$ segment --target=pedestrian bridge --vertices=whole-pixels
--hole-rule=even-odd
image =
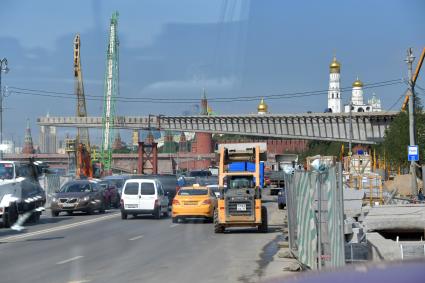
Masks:
[[[245,115],[187,116],[170,116],[160,115],[138,116],[116,116],[114,122],[114,127],[121,129],[151,129],[194,132],[205,132],[221,134],[230,134],[293,139],[300,139],[347,142],[351,139],[353,143],[372,144],[382,141],[386,130],[399,112],[364,112],[362,113],[352,113],[351,118],[349,113],[313,113],[291,114]],[[102,128],[102,117],[39,117],[36,122],[41,126],[74,127]]]

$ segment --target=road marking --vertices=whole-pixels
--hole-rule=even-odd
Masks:
[[[84,280],[78,280],[70,281],[67,283],[84,283],[91,282],[91,280],[86,280],[82,279]]]
[[[109,215],[100,217],[87,220],[75,223],[60,226],[38,231],[13,236],[2,238],[0,238],[0,242],[12,242],[30,237],[45,234],[47,233],[60,231],[77,227],[105,220],[116,217],[121,214],[119,213]]]
[[[70,262],[83,258],[85,256],[75,256],[75,257],[61,261],[60,261],[55,264],[60,265]]]
[[[173,228],[179,225],[180,224],[174,224],[170,225],[170,228]]]
[[[129,241],[132,241],[137,240],[143,238],[143,235],[139,235],[141,236],[137,236],[129,239]]]

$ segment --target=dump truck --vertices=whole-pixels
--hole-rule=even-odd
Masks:
[[[261,162],[265,160],[267,156],[265,152],[260,152],[260,145],[246,148],[239,146],[232,147],[232,144],[226,144],[220,147],[219,181],[220,195],[217,203],[217,207],[214,211],[214,233],[223,233],[226,228],[235,227],[256,227],[259,232],[268,232],[267,210],[262,204],[261,191]]]

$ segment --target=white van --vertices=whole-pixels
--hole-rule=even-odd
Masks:
[[[122,219],[127,219],[128,214],[135,216],[139,214],[153,214],[155,218],[159,219],[163,215],[168,215],[168,205],[169,201],[163,190],[162,185],[157,179],[128,179],[123,186],[121,200],[121,215]]]

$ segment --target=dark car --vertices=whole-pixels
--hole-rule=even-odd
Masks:
[[[76,211],[87,212],[85,213],[92,214],[96,209],[100,213],[104,213],[106,208],[101,188],[98,183],[87,180],[73,180],[64,184],[52,199],[51,206],[51,213],[53,217],[58,216],[60,212],[65,211],[69,214],[71,214]]]
[[[101,188],[106,208],[114,207],[115,208],[119,208],[120,204],[120,196],[117,188],[112,180],[103,180],[98,183],[98,184]]]
[[[115,175],[111,176],[107,176],[101,179],[104,180],[105,180],[111,183],[116,186],[118,193],[120,199],[121,197],[122,191],[125,181],[131,177],[128,175]]]
[[[284,188],[281,188],[278,193],[278,208],[280,209],[284,209],[286,206],[286,193]]]
[[[212,173],[208,170],[193,170],[195,171],[190,171],[188,175],[190,177],[207,177],[212,176]]]
[[[169,200],[169,205],[171,205],[173,199],[176,194],[177,188],[178,187],[176,175],[172,174],[157,174],[153,175],[134,175],[130,177],[140,179],[140,178],[151,179],[156,179],[160,181],[163,187],[163,189]]]
[[[0,217],[2,220],[4,227],[10,227],[15,223],[20,215],[31,211],[32,213],[28,221],[36,223],[40,220],[41,211],[34,210],[44,206],[46,201],[45,192],[41,187],[38,182],[31,181],[27,179],[16,179],[16,181],[12,181],[8,183],[4,183],[0,185]]]

